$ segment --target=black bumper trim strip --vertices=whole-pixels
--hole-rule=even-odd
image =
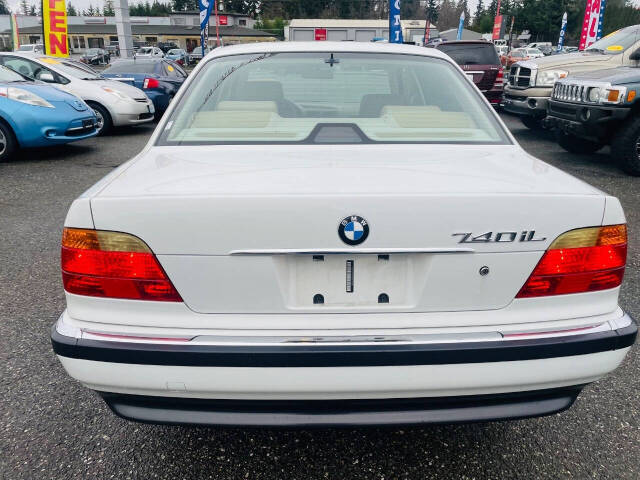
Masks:
[[[485,395],[446,397],[391,399],[335,400],[219,400],[141,396],[99,392],[112,411],[117,415],[125,419],[154,424],[194,424],[232,427],[242,426],[304,428],[403,425],[473,422],[519,419],[552,414],[569,408],[575,401],[583,386],[578,385],[564,388]]]
[[[54,324],[51,335],[54,352],[63,357],[105,362],[150,365],[242,367],[326,367],[432,365],[518,361],[581,355],[621,349],[632,345],[636,338],[638,329],[633,319],[630,326],[618,330],[560,337],[504,341],[432,344],[321,345],[299,345],[255,346],[150,344],[78,339],[58,334]]]

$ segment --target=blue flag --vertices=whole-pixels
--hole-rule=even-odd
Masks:
[[[213,8],[214,0],[198,0],[198,4],[200,13],[201,44],[203,59],[205,54],[205,50],[208,40],[208,27],[210,15]]]
[[[402,44],[403,40],[402,29],[400,19],[400,6],[401,0],[390,0],[389,11],[389,43],[398,43]]]
[[[562,19],[562,24],[560,32],[560,34],[557,47],[557,52],[559,52],[562,50],[565,36],[567,27],[567,13],[565,12]]]
[[[460,16],[460,19],[457,34],[457,40],[462,40],[462,36],[465,18],[465,14],[464,11],[463,11]]]

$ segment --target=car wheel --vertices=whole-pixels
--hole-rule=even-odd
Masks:
[[[96,116],[97,120],[97,136],[101,136],[106,135],[112,130],[113,126],[112,120],[110,115],[108,111],[101,105],[92,102],[88,102],[88,104],[93,110]]]
[[[571,134],[556,130],[555,133],[556,141],[562,148],[571,153],[580,154],[587,154],[594,153],[603,148],[604,144],[602,143],[581,138]]]
[[[16,149],[17,143],[11,130],[4,122],[0,122],[0,162],[5,161],[11,158]]]
[[[621,168],[627,173],[634,176],[640,176],[640,117],[634,118],[614,136],[611,146],[612,157],[617,160]]]
[[[532,130],[542,130],[543,128],[542,123],[542,119],[537,117],[527,116],[523,116],[525,117],[520,117],[521,120],[524,125],[528,128]]]

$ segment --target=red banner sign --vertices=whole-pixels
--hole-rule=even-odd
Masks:
[[[579,50],[583,50],[591,45],[598,39],[601,32],[601,10],[604,6],[604,0],[587,0],[583,25],[579,46]]]
[[[326,41],[327,39],[327,29],[325,28],[316,28],[315,31],[315,40],[318,41]]]
[[[502,27],[503,16],[498,14],[495,18],[492,36],[492,40],[495,40],[500,39],[500,35]]]
[[[228,16],[226,15],[219,15],[218,18],[218,24],[222,26],[224,26],[228,25]]]

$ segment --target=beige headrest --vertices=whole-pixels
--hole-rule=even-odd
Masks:
[[[474,124],[468,114],[463,112],[443,112],[438,107],[430,106],[385,106],[382,111],[383,115],[388,115],[392,117],[400,127],[407,128],[462,128],[464,129],[475,128]]]

